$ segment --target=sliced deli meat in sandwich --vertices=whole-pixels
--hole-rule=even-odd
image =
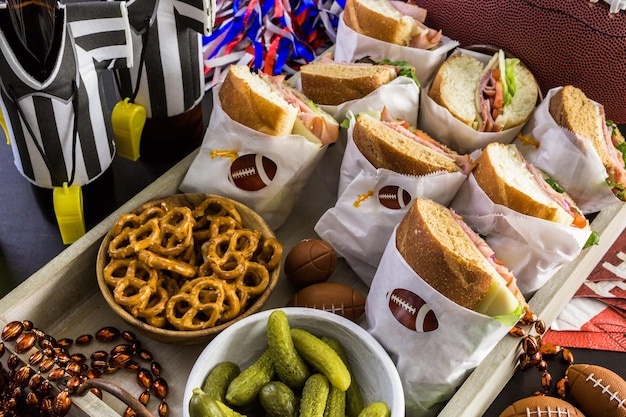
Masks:
[[[442,64],[435,75],[428,94],[436,103],[445,108],[456,118],[480,132],[497,132],[521,125],[527,121],[535,107],[538,95],[537,85],[532,73],[515,58],[506,58],[503,51],[499,50],[486,65],[479,60],[467,54],[453,55]]]
[[[442,32],[428,27],[423,23],[426,16],[426,10],[409,2],[394,0],[346,0],[343,16],[344,23],[356,32],[385,42],[422,49],[430,49],[440,44],[442,40]]]
[[[468,176],[474,165],[469,155],[461,155],[435,140],[424,132],[410,125],[405,121],[393,118],[385,108],[382,112],[380,118],[364,113],[357,116],[353,129],[352,138],[356,146],[366,159],[376,168],[384,168],[401,174],[421,176],[437,172],[461,172]]]
[[[329,114],[317,106],[303,94],[289,86],[284,80],[284,76],[274,76],[254,73],[247,66],[239,65],[231,65],[219,91],[219,100],[224,111],[234,120],[255,130],[274,136],[282,136],[290,134],[299,134],[311,141],[325,145],[335,142],[339,134],[339,126],[336,120]]]
[[[396,234],[396,247],[411,268],[428,284],[450,300],[464,307],[492,317],[522,313],[527,307],[524,297],[517,286],[515,277],[502,263],[497,260],[494,253],[485,241],[470,228],[454,211],[428,199],[417,198],[397,227]]]
[[[589,228],[589,223],[576,204],[565,192],[551,185],[549,181],[538,168],[527,162],[515,144],[505,144],[494,142],[485,147],[480,156],[476,159],[477,164],[473,171],[473,175],[478,185],[493,202],[504,206],[523,214],[558,223],[583,229]]]
[[[300,71],[302,93],[316,104],[323,105],[338,105],[349,101],[363,98],[383,85],[392,81],[400,75],[407,75],[414,74],[414,69],[405,63],[388,63],[384,60],[379,63],[365,62],[336,62],[325,55],[319,60],[301,66]]]
[[[626,152],[626,145],[623,137],[616,125],[607,122],[603,106],[595,103],[586,96],[582,90],[570,85],[566,85],[551,98],[549,109],[551,115],[559,126],[572,132],[581,140],[588,140],[596,151],[608,175],[607,182],[617,197],[622,200],[626,200],[626,172],[624,158],[624,152]]]

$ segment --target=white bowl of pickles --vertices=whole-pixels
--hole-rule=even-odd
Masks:
[[[183,417],[218,414],[215,407],[224,414],[225,407],[246,415],[301,415],[301,407],[311,412],[311,407],[332,407],[332,415],[355,417],[367,406],[379,416],[403,417],[405,413],[404,395],[400,378],[394,363],[381,345],[364,329],[352,321],[332,313],[312,308],[284,307],[256,313],[234,324],[216,336],[199,355],[189,375],[184,392]]]

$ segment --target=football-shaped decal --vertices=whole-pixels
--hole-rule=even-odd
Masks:
[[[581,364],[577,364],[568,367],[567,373],[570,389],[570,395],[574,401],[588,417],[626,417],[626,381],[616,373],[606,368],[597,365]]]
[[[290,250],[285,259],[284,270],[287,278],[290,283],[298,288],[325,281],[331,276],[337,264],[337,255],[332,246],[323,240],[310,238],[300,241]]]
[[[410,194],[405,190],[398,186],[392,185],[388,185],[379,189],[378,194],[378,199],[381,205],[390,209],[400,209],[406,207],[410,202],[412,198]]]
[[[234,185],[243,190],[248,191],[257,191],[269,185],[276,175],[277,169],[276,163],[270,159],[260,154],[246,154],[238,157],[233,161],[230,167],[229,179]]]
[[[556,397],[538,395],[524,398],[515,402],[506,408],[498,417],[526,417],[530,416],[537,417],[586,417],[583,413],[574,406],[566,401]]]
[[[303,307],[314,308],[334,313],[352,320],[356,320],[364,313],[366,297],[357,290],[350,286],[344,284],[331,282],[323,282],[304,287],[299,291],[288,301],[287,306]]]
[[[438,321],[435,314],[424,300],[416,294],[406,289],[398,288],[392,291],[389,295],[388,305],[392,314],[400,324],[411,330],[419,332],[429,332],[438,329]]]

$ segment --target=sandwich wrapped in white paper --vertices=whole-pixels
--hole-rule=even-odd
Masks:
[[[607,173],[593,147],[589,141],[580,139],[572,132],[562,128],[556,123],[549,111],[550,100],[562,87],[557,87],[549,91],[543,101],[537,108],[523,129],[522,134],[531,140],[526,141],[518,139],[514,141],[527,160],[558,181],[560,186],[564,188],[575,201],[582,211],[587,214],[599,211],[620,201],[606,184]]]
[[[216,194],[228,197],[243,203],[261,215],[274,230],[280,227],[290,213],[303,188],[310,178],[328,146],[310,141],[301,135],[291,134],[280,136],[271,136],[248,127],[233,120],[224,112],[218,96],[221,84],[213,88],[213,107],[208,127],[198,154],[193,161],[179,188],[183,192],[196,192]]]
[[[405,175],[382,168],[377,169],[362,154],[354,143],[352,134],[356,120],[352,117],[348,133],[348,141],[341,167],[339,196],[336,204],[324,213],[315,226],[315,230],[321,238],[330,243],[338,254],[343,257],[364,283],[370,285],[388,239],[394,228],[404,216],[414,197],[426,197],[445,205],[450,202],[466,178],[466,174],[462,172],[448,172],[442,171],[422,176]]]

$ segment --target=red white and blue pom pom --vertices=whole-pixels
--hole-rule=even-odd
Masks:
[[[234,64],[247,65],[253,69],[273,75],[284,74],[292,74],[298,71],[300,66],[310,62],[334,44],[339,15],[343,9],[344,1],[328,0],[218,0],[216,18],[213,33],[203,39],[203,47],[206,87],[210,88],[222,80],[229,65]]]

